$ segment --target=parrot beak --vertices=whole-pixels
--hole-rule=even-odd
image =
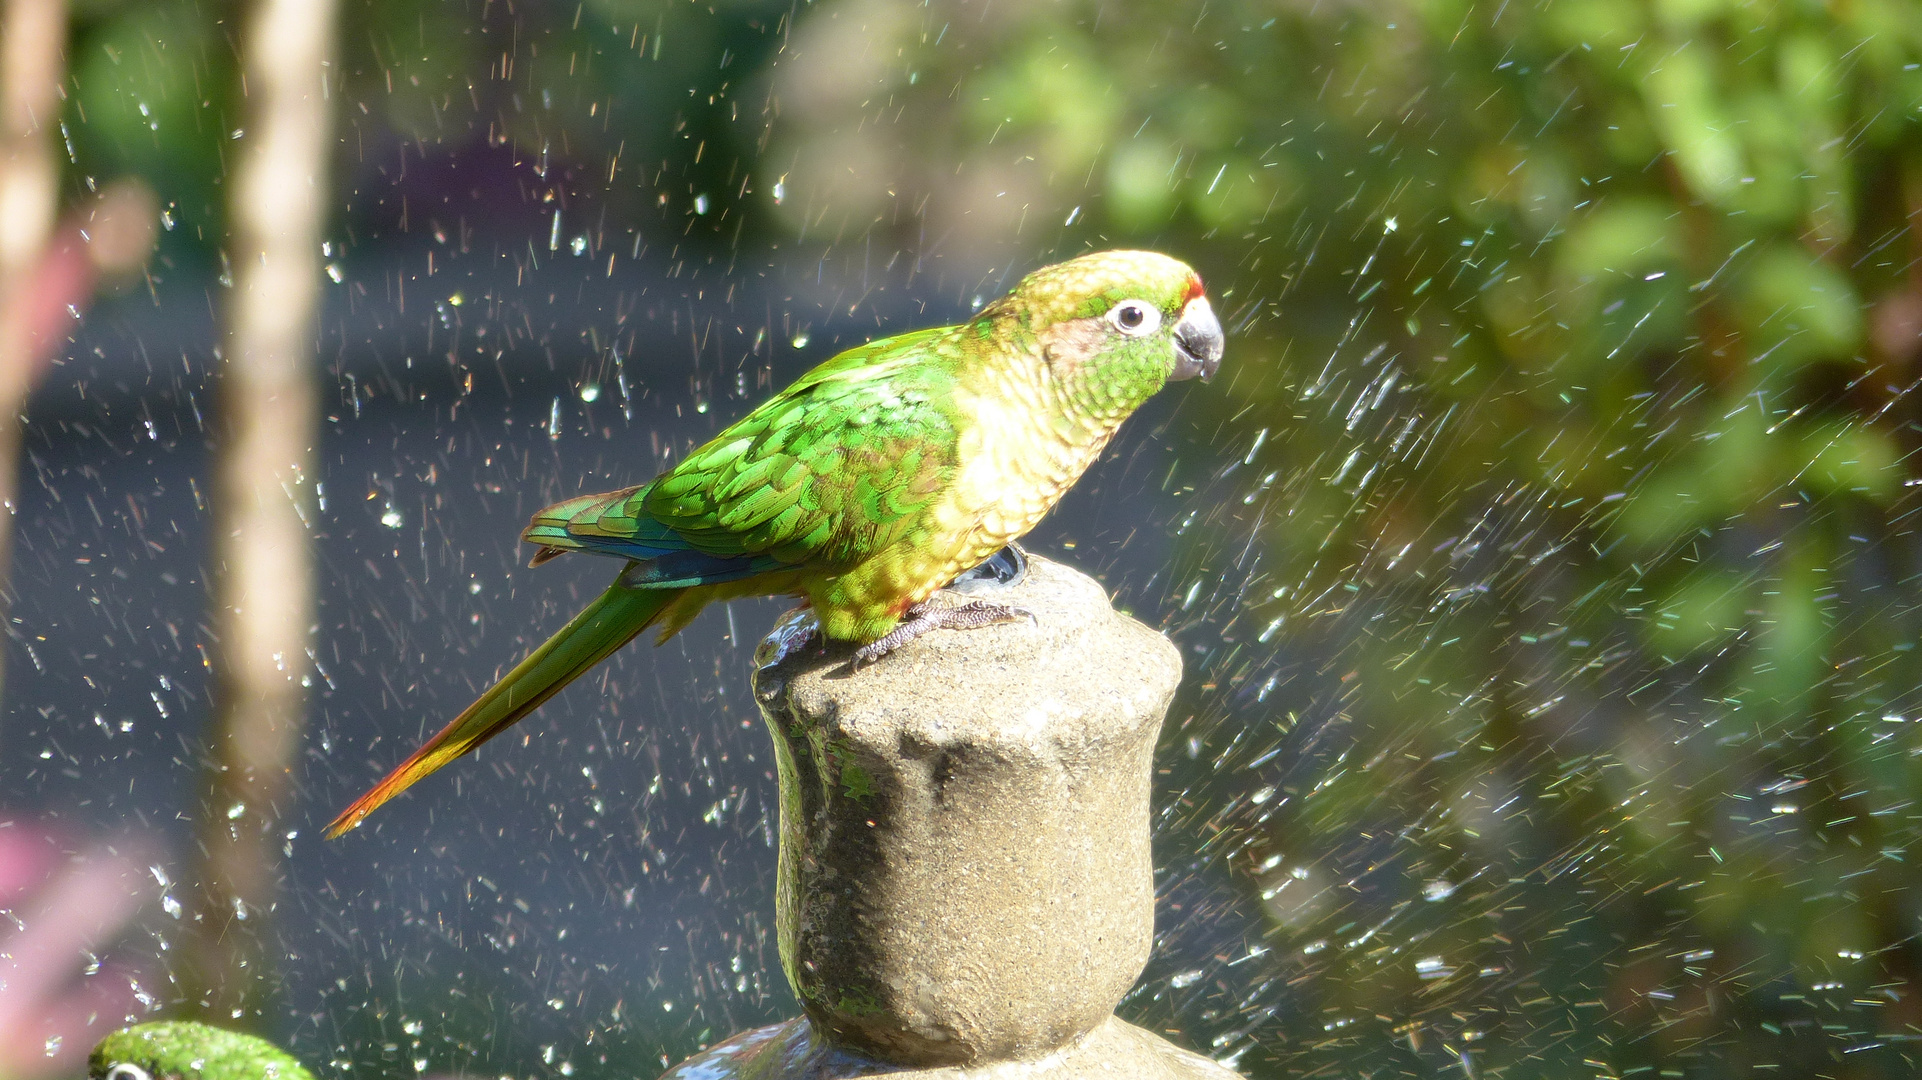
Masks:
[[[1197,295],[1188,302],[1179,321],[1174,328],[1174,338],[1177,357],[1175,368],[1169,376],[1171,382],[1199,377],[1205,382],[1212,378],[1219,366],[1224,350],[1223,330],[1207,299]]]

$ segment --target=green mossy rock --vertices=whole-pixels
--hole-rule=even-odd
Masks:
[[[117,1031],[103,1039],[90,1054],[88,1073],[90,1080],[314,1080],[312,1074],[280,1048],[262,1038],[190,1021],[169,1021],[137,1025]]]

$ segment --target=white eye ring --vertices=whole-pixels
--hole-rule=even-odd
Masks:
[[[1142,300],[1130,299],[1122,301],[1111,308],[1106,317],[1108,322],[1116,329],[1125,335],[1138,337],[1150,334],[1159,328],[1162,316],[1157,308]]]
[[[105,1075],[105,1080],[152,1080],[151,1075],[144,1069],[134,1064],[122,1062],[113,1064],[107,1071]]]

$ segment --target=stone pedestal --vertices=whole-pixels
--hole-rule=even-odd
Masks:
[[[1182,1049],[1154,1034],[1110,1015],[1091,1032],[1062,1048],[1035,1058],[996,1061],[967,1066],[906,1067],[876,1060],[823,1043],[806,1017],[741,1033],[675,1068],[661,1080],[839,1080],[843,1078],[884,1076],[892,1080],[1237,1080],[1236,1074],[1206,1057]]]
[[[1151,755],[1181,669],[1178,651],[1157,633],[1113,610],[1099,585],[1075,571],[1035,557],[1021,580],[982,597],[1027,608],[1036,619],[968,631],[936,631],[859,672],[848,669],[847,650],[798,649],[811,615],[791,614],[761,648],[754,691],[775,740],[782,800],[777,922],[782,963],[807,1016],[735,1037],[672,1070],[664,1080],[851,1077],[883,1074],[922,1078],[1232,1078],[1230,1071],[1111,1016],[1147,960],[1153,929],[1150,803]]]

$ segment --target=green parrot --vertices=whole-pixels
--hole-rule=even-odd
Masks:
[[[136,1025],[110,1034],[95,1047],[89,1058],[88,1075],[91,1080],[314,1080],[312,1074],[286,1053],[264,1039],[191,1021],[169,1021]]]
[[[575,550],[627,560],[610,587],[371,790],[341,812],[326,834],[336,838],[410,785],[501,732],[650,626],[664,642],[714,601],[757,595],[794,595],[812,606],[825,637],[859,645],[852,662],[866,664],[932,629],[975,627],[1031,614],[984,600],[957,602],[935,595],[947,584],[1032,528],[1096,458],[1123,420],[1170,380],[1212,376],[1220,361],[1224,336],[1197,274],[1181,261],[1153,252],[1107,250],[1037,270],[963,324],[911,332],[852,348],[819,365],[648,484],[564,501],[537,513],[522,538],[538,547],[531,566]]]

